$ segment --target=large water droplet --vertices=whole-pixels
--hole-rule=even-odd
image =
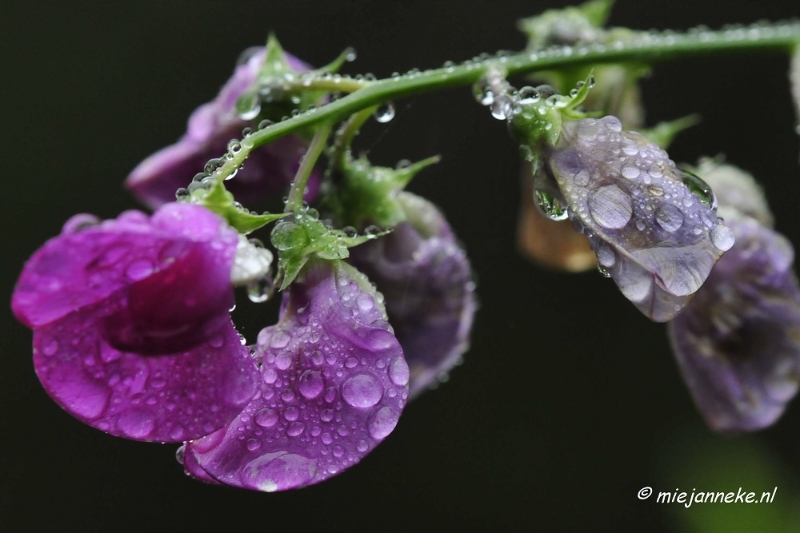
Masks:
[[[487,79],[482,77],[480,80],[473,85],[473,94],[477,102],[485,106],[492,105],[495,99],[495,96]]]
[[[373,115],[376,121],[380,123],[388,123],[394,118],[395,114],[395,110],[393,104],[389,102],[378,107]]]
[[[697,196],[701,203],[715,210],[717,206],[717,200],[710,186],[698,176],[690,172],[684,170],[680,170],[681,180],[695,196]]]
[[[599,188],[590,198],[588,202],[592,217],[599,225],[609,229],[620,229],[626,226],[631,218],[633,210],[631,197],[616,185],[610,185]]]
[[[324,388],[324,381],[320,372],[312,370],[308,370],[303,373],[299,379],[298,389],[303,397],[310,400],[317,398],[322,392]]]
[[[247,293],[250,300],[255,303],[261,303],[269,300],[274,293],[274,279],[268,275],[259,279],[253,280],[247,284]]]
[[[398,386],[404,386],[408,384],[409,380],[409,368],[406,362],[403,358],[397,357],[389,367],[389,377],[394,384]]]
[[[375,405],[381,398],[383,394],[383,388],[379,381],[373,376],[368,374],[357,374],[346,381],[342,387],[342,395],[344,399],[349,405],[359,408],[366,408]]]
[[[714,246],[723,251],[729,250],[735,242],[735,237],[733,232],[729,227],[722,224],[719,224],[713,228],[710,233],[710,237]]]
[[[395,411],[388,407],[383,407],[372,414],[368,422],[368,430],[372,438],[378,441],[382,440],[392,432],[398,421],[399,415]]]
[[[680,228],[684,221],[684,216],[679,208],[671,204],[665,204],[656,212],[655,217],[656,221],[660,227],[669,232],[673,232]]]
[[[569,216],[568,206],[559,199],[549,192],[544,190],[535,190],[533,194],[535,202],[539,210],[543,215],[551,220],[558,221],[564,220]]]

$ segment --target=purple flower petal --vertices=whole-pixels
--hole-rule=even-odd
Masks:
[[[736,236],[736,243],[719,261],[706,282],[683,312],[669,324],[670,340],[684,378],[697,405],[709,425],[717,431],[749,431],[769,426],[782,414],[788,401],[796,394],[800,377],[800,289],[791,268],[794,253],[790,243],[779,234],[758,224],[752,219],[728,221]]]
[[[198,205],[167,204],[150,218],[139,212],[124,213],[118,218],[74,232],[83,225],[67,222],[64,233],[45,244],[25,265],[11,302],[17,318],[34,329],[34,365],[44,388],[62,407],[82,421],[109,433],[139,440],[174,442],[203,436],[229,422],[255,394],[257,373],[247,348],[242,346],[227,314],[234,297],[229,278],[239,235],[216,215]]]
[[[434,383],[439,376],[452,368],[468,348],[470,332],[476,308],[476,304],[470,266],[465,253],[456,241],[450,227],[440,212],[432,204],[417,196],[404,192],[397,195],[410,221],[400,223],[392,233],[351,250],[351,262],[369,278],[384,296],[390,322],[401,345],[410,368],[410,397],[414,397]]]
[[[186,455],[214,479],[228,485],[260,491],[286,490],[317,483],[357,463],[394,429],[408,396],[408,370],[401,347],[391,332],[365,278],[346,264],[320,261],[305,267],[304,272],[291,286],[286,307],[278,324],[261,332],[256,358],[261,362],[262,387],[255,398],[227,428],[186,445]],[[194,473],[194,467],[187,466],[187,472]]]
[[[774,218],[768,206],[762,189],[750,174],[732,165],[720,163],[712,159],[706,159],[700,161],[696,169],[697,173],[713,188],[719,204],[718,213],[724,220],[745,216],[751,217],[764,226],[770,228],[774,226]]]
[[[115,313],[104,313],[97,326],[104,328],[106,340],[117,348],[152,354],[162,354],[185,350],[204,341],[228,322],[228,310],[233,302],[230,273],[239,236],[221,218],[202,207],[185,204],[168,204],[148,219],[143,213],[128,212],[116,219],[73,233],[65,233],[49,241],[26,263],[12,298],[12,308],[20,321],[34,329],[64,318],[68,314],[108,299],[120,291],[123,304],[115,304]]]
[[[211,340],[183,353],[158,356],[148,356],[117,350],[107,343],[97,323],[98,318],[124,303],[124,297],[118,294],[108,300],[84,307],[60,320],[37,329],[34,333],[34,364],[39,378],[48,394],[69,413],[85,423],[110,434],[136,440],[162,442],[178,442],[206,435],[230,422],[251,399],[257,390],[258,374],[247,347],[241,345],[238,334],[230,321]]]
[[[238,97],[255,82],[264,59],[263,46],[245,62],[236,68],[232,77],[223,87],[215,100],[200,107],[190,117],[186,134],[176,143],[153,154],[139,164],[127,178],[126,186],[146,204],[153,208],[175,200],[175,194],[178,188],[187,187],[195,174],[203,171],[206,164],[210,159],[223,156],[231,139],[241,139],[242,129],[249,124],[237,115],[235,107]],[[299,159],[306,151],[308,144],[302,137],[292,135],[278,140],[253,151],[234,179],[226,183],[226,188],[235,195],[238,201],[246,203],[257,201],[263,197],[281,192],[289,185],[299,166]],[[290,67],[298,71],[307,71],[309,66],[288,55]],[[321,178],[316,170],[309,183],[310,194],[314,192]]]
[[[556,182],[568,205],[573,221],[587,236],[602,268],[608,272],[625,296],[654,321],[667,321],[676,315],[703,283],[717,260],[733,243],[733,233],[719,221],[711,205],[707,205],[684,184],[680,172],[664,151],[636,132],[622,132],[619,120],[609,116],[599,120],[565,121],[559,143],[545,152],[545,170]]]

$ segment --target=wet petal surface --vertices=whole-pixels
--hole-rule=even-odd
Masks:
[[[211,477],[224,484],[260,491],[286,490],[317,483],[357,463],[394,429],[408,396],[408,369],[400,346],[388,326],[368,282],[348,265],[319,261],[307,266],[302,276],[291,285],[280,323],[261,332],[256,356],[261,364],[261,388],[255,398],[227,428],[186,445],[186,452]]]
[[[34,328],[34,367],[45,389],[63,408],[87,424],[107,432],[137,440],[175,442],[202,436],[228,423],[256,393],[257,371],[247,348],[243,347],[227,313],[233,299],[230,275],[238,236],[221,218],[200,206],[168,203],[151,217],[138,212],[123,213],[119,218],[90,226],[67,222],[64,233],[45,244],[25,266],[11,304],[19,319]]]
[[[352,263],[370,279],[384,296],[389,320],[402,347],[410,369],[410,395],[414,397],[436,381],[438,377],[452,368],[468,348],[470,332],[476,308],[474,288],[469,262],[464,251],[458,244],[442,214],[430,202],[409,193],[401,193],[403,207],[408,213],[409,222],[400,223],[393,232],[379,239],[354,248],[351,252]]]
[[[248,348],[241,345],[238,334],[230,322],[209,341],[183,353],[159,356],[148,356],[117,350],[107,343],[97,325],[98,318],[109,312],[117,305],[124,305],[123,297],[117,295],[114,302],[102,302],[68,315],[63,319],[38,329],[34,332],[34,364],[38,376],[48,394],[68,412],[86,424],[111,434],[141,441],[176,442],[204,436],[230,422],[250,400],[257,390],[258,373]]]
[[[26,263],[12,298],[12,307],[18,319],[34,329],[64,318],[69,314],[110,299],[114,301],[114,313],[97,307],[97,327],[102,329],[106,340],[119,349],[151,354],[164,354],[188,349],[202,342],[229,321],[228,310],[233,302],[230,274],[238,236],[221,218],[202,207],[185,204],[168,204],[149,218],[140,212],[128,212],[113,220],[73,233],[65,233],[49,241]]]
[[[175,190],[188,186],[195,174],[203,171],[209,159],[222,157],[226,153],[229,140],[241,138],[243,128],[249,124],[237,115],[235,107],[238,97],[255,82],[264,59],[264,49],[260,48],[252,54],[248,60],[236,68],[233,75],[213,101],[201,106],[191,115],[185,135],[176,143],[153,154],[140,163],[130,174],[126,182],[128,188],[145,203],[153,208],[175,200]],[[253,151],[246,163],[237,173],[235,178],[226,183],[226,188],[235,195],[238,201],[245,203],[255,202],[264,197],[282,192],[290,183],[299,166],[299,160],[307,148],[308,143],[299,136],[287,136]],[[290,65],[295,71],[307,71],[308,66],[294,57],[286,55]],[[310,197],[314,195],[321,176],[315,171],[309,182]]]
[[[713,193],[702,190],[702,183],[677,168],[664,151],[636,132],[623,132],[617,118],[609,116],[602,119],[588,119],[564,122],[561,138],[555,148],[549,148],[545,156],[546,171],[557,184],[567,203],[574,225],[587,236],[601,268],[611,276],[624,294],[646,315],[656,321],[666,321],[674,317],[701,286],[719,257],[734,244],[733,232],[717,218],[713,204]]]
[[[792,270],[793,252],[791,245],[784,237],[758,224],[752,219],[727,221],[736,233],[736,244],[719,261],[706,282],[683,312],[669,324],[670,339],[684,378],[698,407],[710,426],[719,431],[749,431],[769,426],[782,414],[788,401],[796,394],[800,375],[800,290]]]

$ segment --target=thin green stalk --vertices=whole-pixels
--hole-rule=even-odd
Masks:
[[[306,188],[308,180],[315,164],[325,148],[331,129],[330,124],[325,123],[318,126],[316,130],[313,138],[306,153],[303,157],[290,189],[284,212],[290,213],[298,211],[302,205],[304,192]]]
[[[378,106],[396,99],[431,91],[474,84],[490,69],[501,70],[508,76],[519,76],[542,70],[556,69],[593,64],[632,62],[650,64],[682,58],[717,54],[751,52],[776,52],[790,54],[800,42],[800,21],[774,24],[760,24],[744,27],[736,27],[715,31],[699,28],[684,33],[668,32],[657,33],[641,32],[613,42],[571,46],[559,46],[537,51],[526,51],[514,54],[501,54],[483,59],[470,60],[460,64],[368,82],[360,82],[363,86],[346,96],[319,108],[313,109],[254,133],[242,142],[242,149],[219,170],[221,180],[234,172],[254,148],[296,131],[322,123],[333,124],[369,107]]]

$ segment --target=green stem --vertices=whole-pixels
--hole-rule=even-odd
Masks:
[[[304,192],[306,188],[308,180],[315,164],[325,148],[331,129],[330,124],[324,123],[317,127],[313,138],[306,153],[303,157],[300,165],[294,179],[289,193],[284,211],[288,213],[299,211],[302,205]]]
[[[345,97],[253,133],[242,142],[242,149],[219,170],[220,180],[234,172],[254,148],[296,131],[322,123],[333,124],[369,107],[377,106],[396,99],[431,91],[475,84],[489,69],[498,69],[510,76],[525,75],[539,70],[558,69],[592,64],[632,62],[650,64],[686,57],[743,52],[768,52],[791,53],[800,41],[800,21],[769,25],[763,24],[712,31],[698,28],[684,33],[667,32],[659,33],[641,32],[613,42],[570,46],[558,46],[538,51],[526,51],[515,54],[495,56],[480,60],[470,60],[461,64],[369,82],[360,82],[363,86]]]
[[[345,161],[345,158],[355,136],[358,132],[363,124],[370,118],[377,108],[377,106],[373,106],[362,110],[352,115],[344,125],[337,133],[335,142],[334,151],[331,161],[332,167],[341,169]]]

